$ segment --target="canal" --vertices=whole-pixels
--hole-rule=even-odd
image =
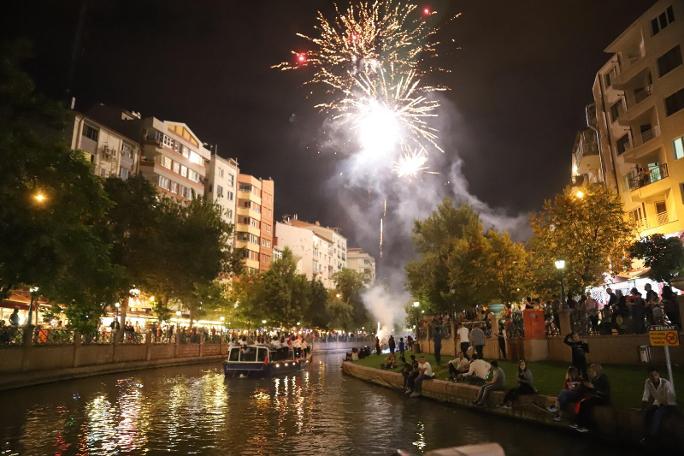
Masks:
[[[322,455],[387,455],[399,447],[417,455],[430,449],[478,442],[495,441],[503,445],[507,455],[569,455],[599,454],[606,456],[630,454],[624,450],[612,449],[583,435],[562,432],[444,405],[429,400],[409,399],[396,392],[343,376],[340,369],[341,354],[328,354],[315,358],[310,370],[290,377],[259,380],[237,379],[226,381],[218,364],[165,368],[117,374],[51,384],[0,393],[0,455],[107,455],[111,454]]]

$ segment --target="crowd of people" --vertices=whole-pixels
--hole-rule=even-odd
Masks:
[[[489,405],[509,409],[524,396],[537,395],[532,369],[524,359],[518,360],[516,386],[506,389],[506,375],[498,360],[487,361],[482,356],[480,328],[476,326],[470,330],[462,324],[456,332],[460,342],[460,350],[455,358],[447,362],[448,379],[453,382],[464,383],[480,387],[472,404],[478,408]],[[570,347],[572,358],[554,405],[545,408],[534,401],[528,401],[531,405],[550,413],[554,421],[567,420],[572,428],[583,433],[595,427],[594,412],[595,407],[612,405],[610,381],[599,363],[588,363],[589,344],[574,332],[564,336],[564,343]],[[680,413],[671,382],[661,377],[658,368],[650,367],[643,391],[644,441],[658,438],[664,417]],[[389,343],[390,352],[381,364],[382,369],[399,369],[403,377],[403,391],[411,397],[420,397],[424,382],[435,378],[433,367],[425,356],[414,353],[415,343],[410,350],[404,345],[401,336],[398,353],[395,344]],[[493,404],[492,394],[495,390],[503,392],[502,399]],[[393,342],[392,335],[388,341]],[[440,362],[435,360],[439,367]]]

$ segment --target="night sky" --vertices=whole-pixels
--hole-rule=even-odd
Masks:
[[[306,0],[238,1],[104,1],[89,1],[72,87],[80,110],[96,102],[127,108],[168,120],[184,121],[206,142],[217,144],[222,156],[237,157],[244,172],[276,179],[276,215],[299,213],[300,217],[349,228],[350,224],[323,185],[335,171],[337,156],[316,153],[323,115],[315,112],[301,85],[308,75],[273,71],[269,66],[289,57],[289,50],[306,44],[294,36],[297,31],[310,33],[316,9],[331,10],[331,2]],[[458,154],[464,160],[463,171],[474,194],[493,207],[501,207],[512,215],[538,209],[544,200],[569,181],[569,155],[576,131],[583,127],[584,105],[591,101],[591,86],[597,69],[609,58],[602,49],[654,2],[650,0],[460,0],[428,2],[440,13],[439,21],[461,10],[464,16],[443,30],[439,38],[446,43],[438,64],[453,71],[433,82],[444,82],[453,89],[447,94],[455,113],[445,131],[453,138],[446,158]],[[73,0],[26,1],[6,1],[1,22],[4,38],[26,37],[33,42],[35,58],[26,65],[41,91],[55,97],[64,97],[80,2]]]

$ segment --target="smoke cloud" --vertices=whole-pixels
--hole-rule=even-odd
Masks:
[[[441,99],[440,115],[433,126],[440,131],[440,141],[445,153],[435,151],[430,154],[430,170],[439,174],[423,174],[413,178],[398,178],[392,171],[392,164],[376,161],[368,162],[368,157],[353,154],[338,164],[337,173],[328,182],[328,189],[346,215],[345,233],[350,239],[350,244],[358,245],[376,257],[378,282],[363,295],[364,303],[371,314],[386,330],[403,325],[405,317],[405,305],[412,299],[406,291],[404,266],[414,255],[411,238],[412,230],[416,220],[426,218],[448,196],[457,204],[468,203],[478,212],[485,227],[509,232],[514,239],[526,239],[530,233],[527,214],[509,214],[504,209],[491,207],[471,192],[462,170],[463,163],[456,146],[460,139],[455,132],[461,132],[461,118],[454,106],[446,99]],[[323,150],[354,150],[352,137],[347,126],[329,120],[325,126],[330,135],[323,145]],[[380,258],[380,220],[382,216],[384,227],[384,241]]]

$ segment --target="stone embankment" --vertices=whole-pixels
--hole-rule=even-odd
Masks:
[[[504,392],[495,392],[491,394],[486,407],[476,407],[471,404],[476,398],[479,388],[475,386],[434,379],[423,383],[422,395],[433,400],[455,404],[498,416],[530,422],[563,430],[570,430],[567,424],[553,421],[551,414],[546,411],[547,406],[555,403],[555,397],[541,395],[524,396],[510,409],[495,406],[502,402]],[[596,426],[596,433],[604,439],[627,445],[638,444],[643,435],[643,418],[639,410],[622,409],[611,407],[596,407],[594,415]],[[343,373],[359,379],[399,391],[403,390],[403,378],[400,373],[372,368],[346,361],[342,365]],[[669,438],[667,445],[678,452],[684,448],[684,419],[678,417],[663,421],[663,431]]]

